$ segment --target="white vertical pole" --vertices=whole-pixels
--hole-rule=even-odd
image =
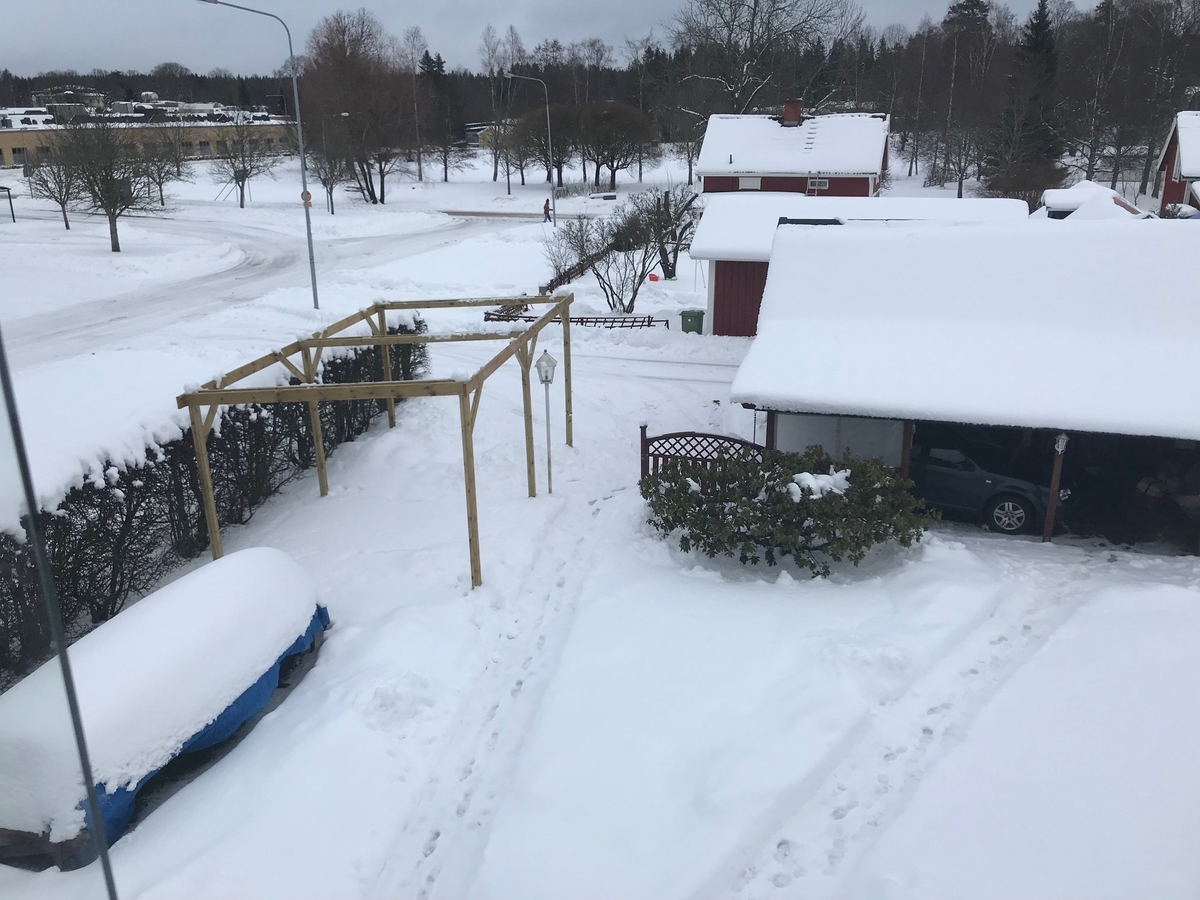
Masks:
[[[551,436],[550,415],[550,386],[547,382],[545,386],[546,418],[547,461],[548,493],[552,494]]]

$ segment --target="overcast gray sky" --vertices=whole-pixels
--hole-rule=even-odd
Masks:
[[[186,0],[8,0],[0,5],[0,65],[23,77],[54,69],[74,69],[85,74],[94,68],[144,71],[163,61],[179,62],[200,73],[220,66],[241,74],[270,73],[287,57],[282,30],[269,19]],[[458,0],[444,3],[433,0],[344,0],[343,8],[368,7],[396,34],[415,23],[423,29],[432,51],[441,52],[451,65],[477,66],[478,33],[490,20],[500,31],[514,23],[529,49],[545,37],[556,37],[565,42],[598,35],[619,50],[625,37],[643,36],[653,28],[658,34],[681,0],[519,0]],[[336,0],[248,0],[244,3],[283,15],[290,27],[299,53],[314,22],[340,6]],[[945,11],[949,0],[861,0],[869,22],[880,27],[897,21],[914,27],[927,12],[937,20]],[[1037,0],[1010,0],[1010,6],[1023,18]]]

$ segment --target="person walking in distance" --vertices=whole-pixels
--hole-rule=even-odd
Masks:
[[[543,222],[552,222],[551,209],[551,204],[549,199],[547,199],[544,204],[543,210],[544,214],[544,218]]]

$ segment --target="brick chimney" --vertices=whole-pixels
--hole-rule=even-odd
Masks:
[[[803,117],[804,106],[802,101],[798,100],[789,100],[784,102],[784,111],[782,124],[786,127],[793,127],[799,125]]]

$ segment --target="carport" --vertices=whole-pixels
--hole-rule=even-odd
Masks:
[[[870,230],[777,228],[757,336],[733,383],[732,400],[768,412],[768,444],[789,451],[820,442],[827,450],[877,456],[908,473],[914,434],[925,422],[971,430],[1024,455],[1048,487],[1057,461],[1074,494],[1065,520],[1073,529],[1121,540],[1169,540],[1195,550],[1200,501],[1200,423],[1194,413],[1200,400],[1200,359],[1193,336],[1200,331],[1200,307],[1184,292],[1165,287],[1150,291],[1139,273],[1147,269],[1167,273],[1158,284],[1187,283],[1185,264],[1192,242],[1186,226],[1174,221],[1088,222],[1069,229],[1032,220],[1016,225],[981,225],[968,228]],[[1053,447],[1060,434],[1069,438],[1061,456]],[[1138,260],[1137,267],[1121,266],[1115,260]]]

